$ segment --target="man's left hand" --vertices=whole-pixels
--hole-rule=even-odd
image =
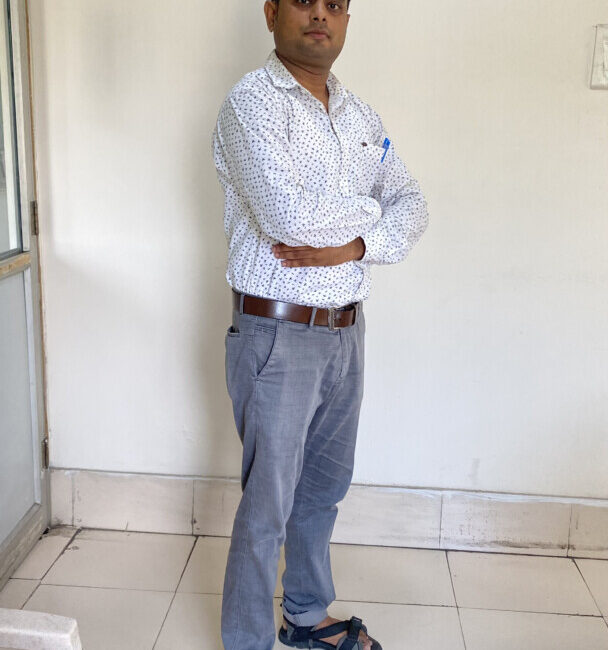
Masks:
[[[352,260],[361,259],[365,250],[365,245],[360,237],[342,246],[334,247],[315,248],[308,246],[298,246],[292,247],[282,243],[274,244],[272,248],[275,257],[282,259],[282,266],[287,267],[316,266],[330,266],[339,265]]]

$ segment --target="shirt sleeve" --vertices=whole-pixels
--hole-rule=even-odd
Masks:
[[[364,256],[356,262],[362,264],[392,264],[402,261],[421,237],[428,225],[429,221],[427,203],[420,189],[418,181],[410,174],[406,166],[396,152],[394,144],[391,140],[383,162],[379,166],[379,177],[372,193],[378,200],[382,208],[382,216],[362,238],[365,245]],[[378,137],[377,144],[382,145],[388,135],[378,114],[372,110],[372,118],[375,122]]]
[[[382,212],[379,202],[371,196],[354,195],[350,196],[312,191],[304,186],[294,166],[290,150],[287,115],[278,101],[261,88],[244,87],[230,93],[222,106],[213,135],[213,149],[215,166],[221,183],[230,185],[247,203],[261,230],[270,237],[290,246],[306,246],[319,247],[344,245],[366,232],[380,219]]]

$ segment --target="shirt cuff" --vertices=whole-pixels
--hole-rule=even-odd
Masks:
[[[382,214],[382,207],[378,201],[372,197],[366,196],[360,196],[361,205],[362,209],[376,217],[376,222],[381,218]]]
[[[373,229],[361,237],[365,246],[365,251],[363,257],[357,261],[361,263],[365,263],[369,264],[376,263],[381,258],[384,245],[384,234],[378,229]]]

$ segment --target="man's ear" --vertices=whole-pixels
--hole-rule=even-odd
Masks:
[[[276,19],[276,16],[278,8],[276,4],[273,0],[266,0],[263,7],[267,24],[269,31],[273,31]]]

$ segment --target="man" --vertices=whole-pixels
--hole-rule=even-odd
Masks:
[[[370,264],[391,264],[403,260],[428,226],[427,205],[418,185],[396,153],[376,112],[339,82],[329,69],[343,48],[349,19],[348,0],[266,0],[264,10],[268,28],[274,35],[275,46],[264,66],[242,76],[223,102],[213,134],[214,161],[225,196],[224,226],[229,248],[226,278],[232,289],[233,321],[226,333],[226,382],[243,451],[241,474],[242,494],[234,522],[223,589],[221,632],[225,650],[272,650],[275,638],[273,599],[281,545],[285,545],[280,641],[288,647],[351,650],[382,650],[358,617],[342,620],[328,616],[327,607],[336,599],[330,565],[329,544],[339,501],[345,497],[351,481],[363,382],[365,320],[361,303],[370,295]]]

